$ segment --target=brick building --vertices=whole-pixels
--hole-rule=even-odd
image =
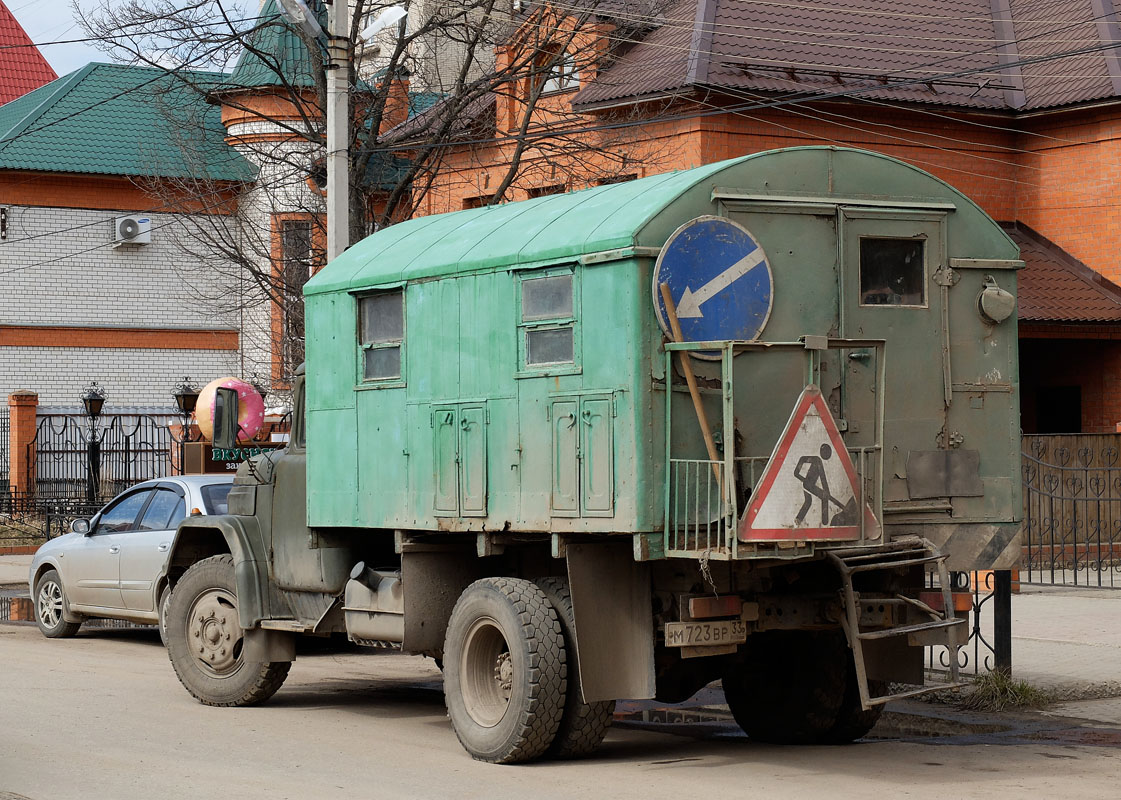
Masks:
[[[1054,427],[1039,414],[1059,414],[1068,428],[1087,432],[1111,430],[1121,421],[1121,392],[1108,388],[1121,379],[1121,353],[1117,339],[1119,296],[1111,281],[1121,279],[1121,196],[1115,190],[1121,169],[1121,30],[1112,0],[993,3],[983,0],[920,0],[905,9],[886,0],[850,0],[828,4],[757,4],[726,0],[581,0],[564,4],[529,4],[517,19],[521,26],[497,52],[498,64],[525,39],[543,50],[542,31],[551,32],[569,48],[542,74],[517,81],[478,105],[462,142],[444,153],[446,167],[426,199],[426,213],[454,210],[684,168],[766,149],[811,144],[855,146],[896,156],[953,184],[1000,221],[1007,222],[1024,247],[1036,318],[1024,317],[1023,393],[1026,430]],[[587,145],[566,162],[554,143],[565,128]],[[500,199],[493,194],[515,151],[523,161],[518,176]],[[539,107],[530,113],[524,101],[536,81],[547,81]],[[597,158],[615,174],[599,178],[587,166]],[[416,121],[393,133],[406,143]],[[1078,314],[1070,306],[1086,301],[1095,310]],[[1063,363],[1062,377],[1046,366],[1048,359]],[[565,31],[580,25],[579,38]]]
[[[225,314],[201,302],[195,288],[216,279],[205,258],[190,259],[179,245],[188,221],[201,217],[219,225],[237,209],[237,193],[253,176],[252,167],[224,143],[218,109],[212,109],[209,127],[176,127],[174,108],[193,114],[200,104],[159,69],[93,63],[0,107],[0,203],[6,222],[0,249],[0,267],[5,289],[0,295],[0,398],[15,389],[34,389],[45,406],[75,406],[81,389],[93,379],[108,389],[112,404],[165,408],[171,405],[170,391],[180,377],[243,374],[242,321],[237,313]],[[214,179],[222,189],[199,195],[190,189],[199,174]],[[188,161],[177,143],[189,131],[198,132],[191,148],[200,158]],[[130,224],[140,233],[129,240]]]

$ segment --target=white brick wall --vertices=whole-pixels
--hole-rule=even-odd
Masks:
[[[229,269],[216,269],[184,253],[177,240],[189,231],[182,215],[148,214],[131,208],[114,211],[8,206],[8,238],[0,243],[0,325],[241,329],[245,316],[235,299],[222,310],[204,296],[230,283]],[[185,374],[203,383],[226,374],[243,375],[241,353],[234,351],[32,347],[0,347],[0,405],[14,388],[38,391],[41,404],[73,404],[82,388],[92,379],[107,387],[113,402],[135,405],[167,405],[172,385]],[[148,216],[152,221],[151,244],[113,248],[116,217],[128,215]],[[244,339],[261,339],[255,331]],[[223,218],[209,218],[222,226]]]
[[[8,396],[14,389],[29,389],[38,392],[40,405],[79,406],[79,396],[91,380],[96,380],[108,393],[106,410],[111,412],[113,406],[173,407],[172,390],[183,376],[190,376],[199,388],[217,377],[241,375],[240,355],[235,351],[211,351],[167,349],[66,348],[60,347],[0,347],[0,405],[6,405]]]

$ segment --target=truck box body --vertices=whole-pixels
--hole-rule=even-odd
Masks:
[[[862,474],[866,499],[887,533],[918,532],[950,547],[952,569],[1008,567],[1018,552],[1018,411],[1015,315],[996,323],[979,313],[979,297],[989,283],[1014,295],[1018,248],[982,210],[946,183],[894,159],[859,151],[816,147],[769,152],[616,185],[402,222],[355,245],[310,281],[305,289],[307,343],[308,526],[436,531],[646,534],[676,551],[665,521],[693,528],[721,517],[718,483],[699,487],[707,457],[699,426],[675,360],[667,359],[652,290],[657,256],[677,228],[709,214],[744,226],[764,250],[773,278],[773,307],[757,341],[785,346],[736,350],[729,373],[733,398],[726,418],[720,361],[693,359],[707,415],[722,446],[734,439],[740,513],[806,382],[818,383]],[[896,303],[870,302],[859,261],[874,258],[877,242],[919,254],[914,295]],[[775,555],[773,549],[734,546],[730,520],[715,539],[676,548],[683,554],[704,548],[717,558]],[[807,337],[885,341],[884,350],[842,346],[822,352],[814,366],[796,346]],[[403,298],[403,320],[376,316]],[[666,421],[666,363],[670,365],[673,407]],[[358,307],[366,297],[371,309],[365,332]]]

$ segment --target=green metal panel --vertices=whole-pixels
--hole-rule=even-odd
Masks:
[[[580,414],[581,443],[581,500],[583,516],[612,516],[614,509],[614,441],[612,433],[612,398],[608,396],[590,396],[582,398]]]
[[[462,516],[487,516],[487,411],[485,405],[463,405],[459,411],[459,468],[460,512]]]
[[[432,416],[434,455],[434,492],[432,508],[437,512],[456,514],[459,509],[459,492],[458,487],[459,477],[458,460],[459,422],[456,406],[438,406],[433,409]]]
[[[578,517],[580,509],[579,484],[579,404],[574,400],[561,400],[552,402],[551,417],[553,435],[552,442],[552,486],[551,509],[554,516]]]

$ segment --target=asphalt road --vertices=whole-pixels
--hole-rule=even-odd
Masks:
[[[961,728],[951,721],[945,736],[906,738],[906,730],[846,747],[783,748],[752,743],[724,722],[668,726],[621,720],[593,759],[500,767],[474,762],[462,751],[444,714],[440,675],[428,659],[327,651],[299,657],[285,686],[266,706],[250,709],[213,709],[199,705],[180,687],[154,631],[114,629],[84,632],[72,640],[46,641],[32,625],[0,624],[0,799],[263,798],[270,800],[324,798],[709,798],[886,798],[1009,797],[1116,798],[1121,765],[1121,731],[1048,718],[1001,718],[996,725]]]

